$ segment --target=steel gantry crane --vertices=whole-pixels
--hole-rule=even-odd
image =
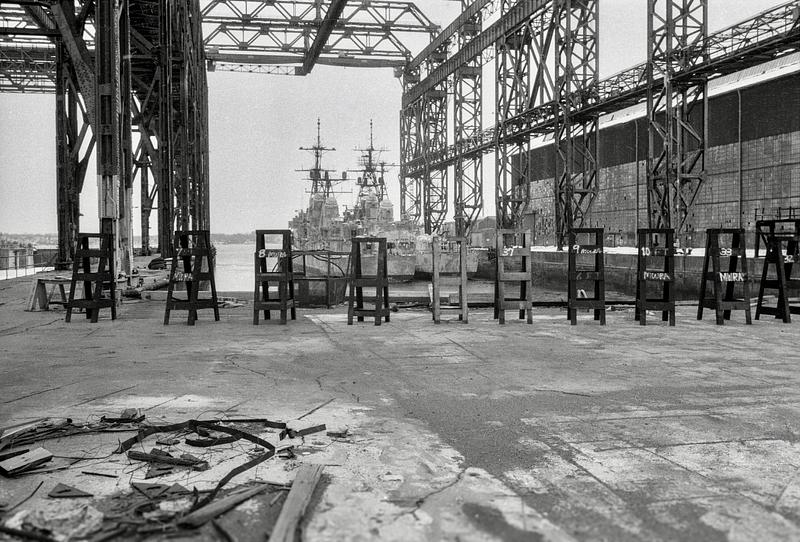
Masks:
[[[345,0],[1,0],[0,5],[0,92],[56,92],[59,261],[66,265],[72,258],[80,214],[79,201],[91,153],[97,148],[102,217],[112,219],[122,269],[128,269],[132,248],[131,216],[134,185],[140,185],[142,252],[150,254],[150,216],[154,208],[158,213],[158,248],[163,255],[170,256],[172,232],[176,229],[209,229],[208,122],[207,70],[253,71],[307,75],[317,63],[343,66],[400,68],[412,58],[403,40],[410,32],[432,37],[439,29],[413,3],[389,0],[349,3]]]
[[[403,209],[414,209],[420,204],[413,190],[431,169],[439,171],[466,161],[492,152],[495,156],[495,200],[498,228],[521,227],[529,204],[530,138],[552,142],[555,154],[553,205],[540,220],[553,223],[550,240],[562,245],[569,229],[585,223],[598,190],[598,117],[640,103],[646,103],[650,135],[647,181],[650,225],[675,228],[681,236],[691,235],[692,205],[705,177],[706,88],[708,80],[753,66],[800,47],[800,0],[786,2],[714,34],[707,34],[707,0],[648,0],[648,61],[600,81],[598,74],[598,0],[501,0],[501,17],[468,41],[462,43],[431,71],[419,73],[426,55],[434,54],[434,46],[469,28],[473,17],[491,8],[487,2],[475,1],[469,6],[477,12],[465,12],[406,68],[401,118]],[[432,139],[425,131],[439,128],[416,120],[429,92],[443,86],[458,88],[458,72],[480,54],[494,57],[495,125],[468,138],[459,137],[458,131],[444,148],[427,149],[419,143]],[[437,203],[431,199],[413,216],[438,216],[443,208],[426,208]],[[456,210],[470,197],[458,188],[462,177],[455,175]]]
[[[308,0],[1,0],[0,5],[0,92],[56,92],[59,243],[61,262],[69,262],[79,215],[78,199],[94,147],[98,147],[98,175],[104,188],[102,213],[114,221],[124,253],[131,254],[130,214],[133,185],[140,183],[143,249],[149,251],[149,214],[156,207],[159,214],[159,248],[168,255],[170,232],[176,227],[208,228],[208,162],[206,69],[306,74],[318,63],[345,66],[393,66],[402,75],[401,144],[401,215],[424,223],[427,232],[439,231],[448,213],[450,177],[458,235],[466,234],[483,204],[483,154],[494,153],[497,226],[520,227],[530,204],[530,140],[550,138],[554,147],[552,239],[561,244],[570,228],[586,221],[598,190],[598,116],[646,102],[650,137],[647,174],[649,224],[674,227],[682,235],[691,235],[692,205],[705,176],[707,80],[769,60],[797,47],[800,40],[800,0],[789,1],[709,36],[707,0],[648,0],[648,61],[604,80],[598,80],[598,0],[501,0],[499,18],[484,29],[483,24],[495,4],[490,0],[463,1],[461,14],[441,33],[412,3],[375,0],[363,2]],[[399,37],[406,32],[428,33],[433,40],[414,59]],[[495,86],[495,126],[483,129],[484,85]],[[489,79],[483,62],[494,55],[494,76]]]

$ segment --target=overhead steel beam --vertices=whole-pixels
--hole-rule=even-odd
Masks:
[[[235,64],[254,62],[262,64],[292,63],[301,66],[316,55],[316,63],[363,67],[404,65],[411,57],[410,50],[401,38],[409,33],[421,33],[433,36],[438,29],[413,3],[394,0],[375,0],[345,3],[340,0],[324,2],[320,0],[218,0],[206,3],[202,11],[205,48],[211,61],[222,61],[219,55],[225,55],[224,62]],[[297,74],[303,74],[305,69],[298,69]]]
[[[252,54],[242,55],[230,53],[221,53],[213,50],[206,53],[205,57],[209,63],[209,71],[223,70],[225,65],[248,65],[252,66],[265,65],[297,65],[299,57],[276,54]],[[404,57],[392,54],[379,57],[353,58],[348,56],[338,57],[319,57],[315,64],[344,67],[377,68],[399,68],[405,66],[406,62]],[[354,49],[351,53],[358,54]],[[299,71],[303,67],[297,66]],[[303,73],[296,73],[297,76]]]
[[[476,19],[480,20],[481,14],[484,8],[493,2],[493,0],[473,0],[469,5],[463,8],[461,14],[432,40],[427,46],[408,63],[407,69],[410,71],[415,69],[424,65],[425,61],[434,52],[451,40],[456,39],[464,27],[475,24]]]
[[[89,121],[96,133],[96,112],[95,108],[96,92],[95,64],[83,35],[83,25],[75,18],[74,0],[58,0],[51,5],[51,14],[56,26],[61,34],[61,38],[70,56],[85,105]]]
[[[302,74],[309,74],[326,44],[347,3],[347,0],[333,0],[329,6],[322,23],[314,38],[312,45],[305,55],[302,66]]]
[[[708,36],[708,49],[704,62],[675,73],[675,81],[690,81],[700,76],[712,79],[760,64],[800,47],[800,0],[792,0]],[[490,152],[494,152],[498,139],[516,139],[527,134],[550,133],[557,120],[556,109],[552,101],[533,104],[518,115],[506,121],[504,136],[499,134],[497,125],[481,131],[480,136],[461,145],[450,145],[439,155],[434,163],[440,167],[453,164],[460,157]],[[599,81],[597,94],[584,102],[576,114],[584,115],[596,113],[608,114],[645,101],[647,92],[647,63],[642,63]],[[423,168],[423,160],[418,156],[404,165],[408,176],[420,175]],[[655,82],[656,88],[660,88],[664,81],[657,78]]]
[[[0,46],[0,92],[22,92],[51,93],[55,92],[57,63],[54,49],[47,49],[39,47],[12,47]]]
[[[551,0],[519,0],[507,13],[478,36],[436,68],[419,83],[411,88],[403,95],[402,104],[405,107],[422,96],[422,94],[445,81],[455,70],[494,44],[510,32],[526,23],[535,12],[550,4]]]

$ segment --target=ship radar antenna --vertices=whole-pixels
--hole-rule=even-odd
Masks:
[[[326,147],[322,144],[321,135],[321,122],[319,117],[317,120],[317,137],[316,144],[309,147],[301,147],[298,149],[311,152],[314,158],[314,164],[311,168],[296,170],[310,173],[307,178],[303,180],[312,180],[311,194],[321,194],[327,199],[333,192],[333,181],[331,177],[332,170],[324,169],[322,163],[322,158],[325,153],[337,150],[333,147]]]

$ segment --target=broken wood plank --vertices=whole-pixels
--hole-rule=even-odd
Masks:
[[[176,458],[166,455],[154,454],[150,454],[133,450],[128,451],[128,458],[132,460],[144,461],[151,463],[160,463],[165,464],[191,467],[195,470],[206,470],[210,467],[207,462],[203,460],[195,459]]]
[[[26,471],[48,462],[53,458],[53,454],[43,448],[38,448],[31,451],[13,457],[0,462],[0,473],[9,476],[13,476],[24,473]]]
[[[287,423],[287,433],[290,438],[293,438],[310,434],[326,430],[326,424],[316,424],[303,420],[292,420]]]
[[[294,535],[299,523],[303,516],[318,483],[321,478],[324,467],[320,465],[305,465],[300,467],[287,497],[284,503],[277,521],[268,542],[293,542],[295,539]]]
[[[211,503],[185,516],[178,521],[179,525],[191,527],[199,527],[211,520],[233,508],[239,504],[268,489],[271,484],[261,484],[261,485],[239,492],[235,493]]]
[[[13,444],[15,440],[20,440],[24,437],[30,437],[32,433],[35,436],[36,431],[51,431],[71,424],[72,420],[68,418],[43,418],[33,422],[5,428],[0,431],[0,449],[6,448]]]

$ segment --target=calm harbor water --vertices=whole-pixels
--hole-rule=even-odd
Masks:
[[[254,255],[255,249],[253,244],[216,244],[216,273],[215,278],[218,291],[252,291],[254,286]]]

